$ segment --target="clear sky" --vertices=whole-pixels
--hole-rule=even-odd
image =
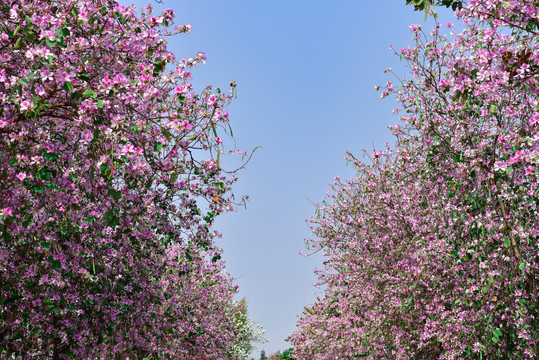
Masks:
[[[194,55],[199,51],[206,52],[207,64],[198,66],[193,72],[194,83],[201,87],[208,83],[226,90],[231,79],[237,81],[238,97],[228,109],[238,149],[247,150],[261,146],[245,170],[238,172],[239,180],[234,191],[240,197],[245,194],[251,196],[246,209],[241,208],[218,219],[215,227],[224,234],[217,242],[223,249],[228,271],[235,277],[240,289],[239,297],[246,297],[250,317],[265,328],[268,343],[258,345],[255,359],[263,348],[268,354],[290,347],[284,340],[292,331],[304,305],[310,304],[322,293],[311,285],[317,281],[313,271],[323,262],[320,256],[302,257],[298,253],[305,250],[304,239],[312,236],[305,220],[315,213],[314,204],[322,201],[335,176],[346,178],[353,176],[353,169],[344,160],[346,150],[359,156],[362,149],[383,148],[386,141],[393,142],[387,126],[399,122],[391,110],[397,106],[393,99],[381,100],[373,85],[397,80],[383,70],[390,65],[399,75],[407,75],[406,69],[390,49],[390,44],[398,49],[412,45],[409,24],[419,23],[429,30],[433,24],[432,19],[424,24],[424,13],[414,13],[404,0],[365,1],[357,0],[339,1],[287,0],[262,1],[250,0],[201,0],[197,1],[165,0],[163,5],[153,3],[156,9],[172,8],[176,13],[177,24],[192,24],[192,32],[169,40],[169,48],[180,59]],[[440,10],[440,22],[453,21],[451,12]],[[141,8],[152,0],[135,0],[134,4]],[[127,5],[134,1],[122,0]]]

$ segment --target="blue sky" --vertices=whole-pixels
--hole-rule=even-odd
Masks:
[[[314,203],[322,202],[335,176],[346,178],[353,177],[353,169],[344,160],[346,150],[359,156],[362,149],[383,148],[392,138],[387,126],[399,122],[391,110],[397,106],[393,99],[381,100],[373,85],[397,80],[383,70],[390,66],[400,75],[407,75],[407,70],[390,49],[390,44],[398,49],[412,45],[409,24],[418,23],[429,29],[434,25],[431,19],[425,25],[423,13],[414,13],[404,0],[366,1],[317,1],[291,0],[285,1],[209,0],[199,1],[165,0],[163,5],[152,2],[156,9],[172,8],[176,13],[177,24],[192,24],[192,32],[169,40],[169,48],[179,59],[195,55],[199,50],[206,53],[207,63],[193,70],[194,83],[200,88],[208,83],[226,90],[231,79],[237,81],[238,96],[228,109],[237,145],[242,151],[261,146],[245,169],[238,173],[239,180],[234,190],[238,196],[249,195],[250,199],[246,209],[241,208],[218,219],[215,227],[224,234],[217,244],[223,248],[228,271],[236,278],[240,289],[239,297],[247,298],[250,317],[265,328],[268,343],[259,344],[255,359],[263,348],[267,354],[290,347],[284,340],[292,331],[304,305],[310,304],[322,293],[311,285],[317,281],[313,271],[323,262],[320,256],[303,257],[297,253],[305,251],[304,240],[312,235],[305,221],[315,212]],[[440,22],[454,21],[451,12],[440,10]],[[151,0],[136,0],[135,4],[140,8]]]

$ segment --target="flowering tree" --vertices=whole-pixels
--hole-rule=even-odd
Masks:
[[[223,269],[219,249],[214,246],[213,218],[232,207],[227,195],[236,176],[223,172],[219,162],[228,128],[228,115],[224,109],[231,96],[209,86],[197,95],[191,84],[190,68],[205,60],[204,54],[178,61],[166,48],[166,36],[188,32],[190,25],[172,27],[174,14],[170,9],[155,17],[149,5],[138,16],[136,7],[123,7],[114,0],[1,0],[0,5],[0,181],[0,357],[5,358],[95,359],[100,358],[176,358],[184,356],[215,358],[236,358],[234,347],[239,331],[233,320],[238,304],[231,299],[237,289]]]
[[[265,330],[263,330],[261,326],[253,322],[248,316],[246,299],[244,298],[237,302],[237,311],[235,315],[235,326],[239,331],[234,348],[235,352],[243,359],[249,359],[251,353],[255,348],[254,343],[262,343],[267,341],[264,337]]]
[[[325,269],[319,272],[320,284],[325,287],[325,296],[305,310],[291,339],[298,359],[349,359],[360,358],[445,359],[470,358],[521,359],[538,357],[538,311],[539,253],[536,240],[539,235],[537,185],[539,149],[539,44],[538,39],[539,9],[534,1],[498,1],[476,0],[467,2],[457,14],[466,24],[461,34],[441,35],[439,25],[428,35],[417,25],[411,26],[416,46],[396,53],[408,63],[413,77],[401,81],[400,92],[388,82],[381,97],[395,93],[402,106],[402,122],[391,129],[397,140],[395,148],[372,154],[370,166],[350,156],[357,169],[357,177],[346,182],[335,180],[332,194],[319,208],[312,222],[315,235],[313,246],[326,254]]]

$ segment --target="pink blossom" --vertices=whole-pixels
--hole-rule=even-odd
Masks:
[[[208,99],[207,104],[209,106],[213,106],[217,100],[217,97],[216,96],[212,94]]]
[[[60,74],[59,78],[64,82],[72,82],[73,80],[73,79],[72,75],[66,72],[67,71],[62,71]]]
[[[41,80],[45,82],[46,81],[52,81],[53,79],[53,75],[50,71],[49,69],[45,68],[45,69],[41,71]]]
[[[189,122],[185,121],[183,123],[182,121],[182,126],[183,130],[189,130],[193,127],[192,126]]]
[[[176,95],[181,94],[185,94],[187,90],[185,86],[182,85],[177,87],[174,90],[174,94]]]
[[[43,86],[38,85],[35,90],[37,95],[42,96],[46,94],[45,90]]]
[[[497,171],[505,171],[507,168],[507,164],[504,162],[499,162],[501,161],[494,163],[494,170]]]
[[[93,137],[93,132],[87,129],[85,129],[81,134],[81,139],[87,142],[91,142],[93,140],[94,136]]]
[[[529,123],[532,127],[533,126],[537,125],[539,122],[539,113],[536,113],[530,118]]]
[[[204,52],[198,52],[197,55],[197,59],[203,63],[205,63],[206,57]]]
[[[30,104],[31,104],[29,101],[25,100],[21,102],[20,106],[20,110],[22,111],[26,111],[30,108]]]
[[[19,15],[17,11],[19,7],[20,6],[16,5],[12,7],[9,12],[10,16],[10,19],[15,20],[17,20],[19,17]]]
[[[105,89],[111,89],[113,84],[112,80],[107,76],[105,76],[101,81]]]

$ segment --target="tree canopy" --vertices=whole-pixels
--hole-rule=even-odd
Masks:
[[[440,23],[427,33],[420,24],[409,26],[416,46],[394,51],[411,69],[411,77],[399,79],[398,87],[391,82],[382,87],[382,98],[395,94],[400,105],[401,122],[391,128],[397,145],[371,153],[367,164],[349,155],[357,170],[356,177],[347,181],[335,180],[332,192],[311,220],[315,238],[310,245],[326,255],[325,268],[319,271],[319,285],[326,291],[323,298],[305,309],[291,338],[297,359],[399,358],[404,359],[458,359],[463,358],[532,359],[538,357],[538,314],[539,254],[537,248],[538,224],[539,94],[539,9],[534,1],[497,1],[475,0],[465,2],[457,14],[466,27],[459,35],[452,32],[452,23],[447,24],[449,34],[444,34]]]
[[[242,329],[234,322],[239,304],[232,299],[238,289],[226,273],[213,239],[218,233],[211,227],[216,216],[232,208],[229,190],[237,177],[222,170],[219,160],[230,131],[228,115],[225,109],[234,91],[235,83],[227,93],[209,86],[196,94],[191,83],[191,68],[205,61],[204,52],[188,58],[177,58],[167,48],[167,36],[189,32],[190,25],[173,25],[174,11],[168,10],[156,16],[149,5],[139,13],[135,6],[126,7],[113,0],[1,0],[0,5],[0,195],[0,354],[1,358],[84,359],[136,359],[192,357],[238,358],[235,346]]]

